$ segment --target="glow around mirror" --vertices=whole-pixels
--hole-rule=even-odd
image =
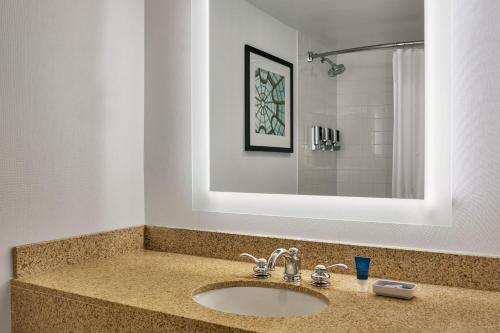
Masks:
[[[192,132],[193,172],[193,209],[203,211],[319,219],[429,225],[449,225],[451,221],[450,146],[450,69],[449,65],[450,53],[449,40],[451,35],[449,21],[449,1],[426,1],[425,8],[426,32],[426,109],[425,200],[372,198],[334,197],[307,195],[262,194],[210,191],[209,72],[209,5],[207,0],[192,0],[192,59],[198,59],[192,62]]]

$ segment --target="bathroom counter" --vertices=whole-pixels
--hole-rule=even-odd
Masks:
[[[21,331],[32,331],[29,320],[42,319],[51,324],[45,328],[35,328],[39,332],[77,328],[68,318],[83,322],[85,313],[92,318],[93,324],[102,321],[99,331],[134,330],[130,327],[142,327],[142,331],[233,332],[369,332],[500,332],[500,292],[483,291],[440,286],[418,283],[416,298],[410,301],[376,296],[371,292],[364,294],[357,294],[355,277],[351,275],[333,274],[332,285],[326,289],[312,288],[309,283],[311,271],[303,271],[302,290],[311,293],[322,293],[331,302],[327,309],[316,314],[302,317],[274,318],[261,318],[223,313],[203,307],[192,300],[193,293],[204,286],[216,283],[229,286],[245,283],[249,284],[274,283],[285,284],[280,280],[283,267],[278,267],[270,279],[259,281],[250,276],[254,264],[162,252],[142,250],[108,259],[92,261],[55,269],[22,277],[12,281],[12,302],[24,313],[13,313],[13,320]],[[117,324],[120,312],[126,313],[121,322]],[[71,306],[80,307],[71,314]]]

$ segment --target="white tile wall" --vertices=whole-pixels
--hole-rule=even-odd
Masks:
[[[340,55],[337,62],[346,65],[347,70],[337,78],[337,105],[338,121],[337,125],[340,131],[342,142],[342,148],[337,153],[337,195],[347,196],[391,197],[392,185],[393,95],[392,64],[392,50],[384,50]]]

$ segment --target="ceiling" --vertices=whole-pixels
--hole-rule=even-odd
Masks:
[[[400,41],[419,40],[424,40],[424,0],[246,0],[250,3],[284,23],[306,34],[327,46],[337,49]]]

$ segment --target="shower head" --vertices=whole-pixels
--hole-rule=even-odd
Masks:
[[[328,71],[328,75],[331,77],[334,77],[343,73],[346,69],[345,65],[341,64],[337,64],[333,63],[330,59],[323,57],[321,57],[321,62],[323,63],[327,62],[331,67]]]
[[[331,69],[329,69],[328,74],[330,77],[334,77],[343,73],[346,69],[345,65],[341,64],[337,64],[339,65],[333,65]]]

